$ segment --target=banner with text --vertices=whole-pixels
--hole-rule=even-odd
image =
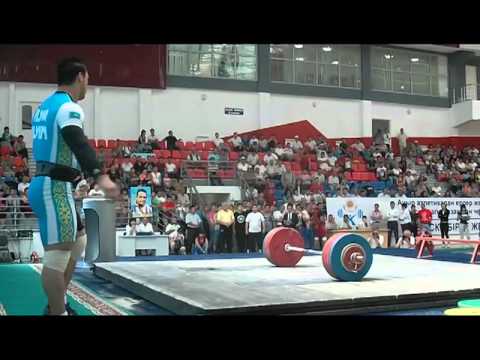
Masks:
[[[441,209],[441,205],[444,201],[450,211],[449,220],[449,234],[454,235],[459,235],[457,215],[461,204],[465,204],[470,216],[469,227],[470,234],[473,238],[477,238],[480,231],[480,198],[360,198],[346,198],[339,197],[335,198],[327,198],[327,214],[332,214],[335,218],[338,224],[342,223],[344,214],[348,216],[352,224],[357,225],[361,222],[362,216],[366,215],[370,222],[370,215],[374,209],[374,204],[378,203],[385,220],[387,212],[390,208],[390,202],[394,201],[399,208],[402,203],[407,203],[409,211],[412,204],[415,204],[417,212],[421,209],[421,204],[424,203],[426,208],[430,209],[433,215],[432,218],[433,231],[432,235],[436,236],[440,236],[440,222],[436,213]]]

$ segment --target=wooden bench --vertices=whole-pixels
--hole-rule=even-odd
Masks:
[[[471,240],[449,239],[444,239],[437,237],[417,237],[416,240],[417,244],[420,243],[420,246],[418,251],[417,258],[427,258],[433,256],[433,246],[430,251],[430,256],[424,256],[423,253],[428,242],[441,242],[467,244],[475,245],[471,258],[470,263],[477,263],[476,260],[479,254],[480,246],[480,240]]]

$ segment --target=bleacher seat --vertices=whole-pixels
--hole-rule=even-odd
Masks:
[[[300,171],[302,170],[300,164],[296,162],[291,162],[291,167],[292,171]]]
[[[161,150],[167,150],[167,145],[165,141],[161,141],[163,142],[159,142],[158,145],[158,149]]]
[[[182,151],[174,150],[171,153],[171,157],[174,159],[182,159],[183,157]]]
[[[318,163],[315,161],[310,161],[309,164],[309,170],[314,171],[318,171]]]
[[[199,152],[200,157],[202,161],[206,161],[208,160],[209,152],[207,151],[203,151]]]
[[[258,155],[259,161],[262,162],[264,161],[265,153],[263,152],[259,152]]]
[[[214,142],[212,141],[208,141],[206,142],[205,143],[204,150],[208,151],[212,151],[216,149],[216,146]]]
[[[238,160],[240,156],[241,155],[237,152],[232,152],[234,151],[230,152],[229,153],[229,160],[232,161],[238,161]]]
[[[178,141],[177,140],[176,145],[179,150],[184,150],[185,148],[185,143],[182,141]],[[166,149],[166,145],[165,143],[165,147]]]
[[[94,148],[98,147],[97,146],[96,141],[95,139],[89,139],[88,141],[90,145]]]
[[[197,142],[195,143],[194,144],[193,149],[197,151],[203,151],[204,149],[204,142]]]
[[[181,159],[187,159],[191,152],[186,150],[182,150],[181,152],[180,150],[181,155]]]
[[[185,150],[189,150],[190,151],[194,149],[194,143],[191,141],[187,141],[185,144],[184,148]]]
[[[98,140],[97,141],[97,148],[105,148],[107,147],[106,140],[102,139]]]
[[[118,145],[116,140],[109,139],[107,142],[107,148],[110,149],[116,149]]]

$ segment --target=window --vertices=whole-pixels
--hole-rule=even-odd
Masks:
[[[446,56],[432,54],[399,49],[393,49],[377,47],[371,47],[371,70],[370,75],[373,89],[375,90],[402,93],[414,95],[420,95],[440,97],[448,97],[448,81],[447,58]]]
[[[212,78],[219,78],[241,80],[249,80],[253,81],[257,80],[257,49],[256,44],[172,44],[168,46],[168,74],[173,75]]]
[[[285,44],[272,44],[270,47],[271,65],[271,77],[273,82],[280,82],[319,86],[327,86],[359,89],[361,86],[361,50],[359,45]]]
[[[32,121],[33,109],[31,105],[22,105],[21,111],[22,115],[22,130],[27,130],[32,129]]]

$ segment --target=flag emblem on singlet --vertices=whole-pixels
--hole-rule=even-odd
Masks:
[[[77,112],[70,112],[69,114],[69,118],[78,119],[80,119],[80,114]]]

